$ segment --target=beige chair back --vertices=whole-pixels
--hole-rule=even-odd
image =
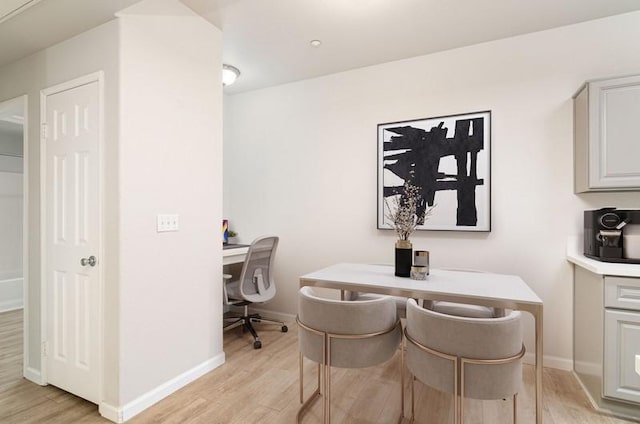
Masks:
[[[407,305],[406,333],[420,344],[436,351],[462,358],[485,359],[503,359],[518,355],[522,350],[521,313],[513,310],[506,317],[492,318],[472,318],[447,315],[419,307],[415,301],[410,299]],[[502,399],[516,394],[520,387],[522,376],[521,359],[509,363],[497,365],[475,364],[465,364],[465,378],[464,396],[479,399]],[[453,362],[425,351],[411,343],[407,343],[407,363],[411,373],[424,383],[439,390],[454,393],[454,372],[455,366]]]
[[[299,348],[303,355],[314,362],[323,363],[323,341],[327,334],[330,338],[331,366],[346,368],[356,368],[373,366],[386,361],[393,356],[401,341],[401,329],[397,318],[395,301],[389,297],[381,297],[369,298],[364,295],[353,301],[334,300],[321,297],[310,287],[302,287],[299,292],[298,319],[301,325],[314,331],[309,331],[301,328],[299,332]],[[376,333],[383,333],[377,336],[362,338],[356,337]],[[334,338],[330,335],[341,336]],[[353,338],[342,336],[354,336]]]

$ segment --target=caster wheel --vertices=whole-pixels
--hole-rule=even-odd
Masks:
[[[253,343],[254,349],[260,349],[262,346],[261,341],[257,340]]]
[[[281,328],[281,331],[284,333],[288,332],[288,327],[285,325],[284,324]]]

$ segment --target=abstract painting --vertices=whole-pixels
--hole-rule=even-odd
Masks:
[[[388,222],[385,204],[393,204],[392,197],[401,196],[405,183],[417,187],[420,193],[417,212],[418,217],[429,206],[436,205],[426,221],[418,223],[417,230],[491,231],[490,208],[490,159],[491,111],[478,112],[382,124],[378,124],[378,229],[393,229],[392,225]]]

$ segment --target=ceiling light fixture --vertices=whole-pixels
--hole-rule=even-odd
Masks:
[[[231,65],[223,64],[222,75],[222,80],[223,86],[227,86],[233,84],[240,75],[239,69]]]
[[[313,47],[320,47],[322,43],[321,40],[315,39],[310,41],[310,45]]]

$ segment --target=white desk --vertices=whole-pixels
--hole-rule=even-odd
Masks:
[[[228,245],[225,247],[223,247],[223,265],[227,265],[244,262],[249,249],[249,245]]]
[[[542,362],[543,348],[542,344],[543,326],[543,302],[520,277],[512,275],[450,271],[431,269],[430,275],[426,281],[395,277],[393,266],[383,265],[349,264],[344,263],[331,266],[300,277],[300,286],[314,286],[342,290],[377,293],[424,299],[469,303],[520,310],[530,313],[535,318],[535,344],[536,424],[542,424],[542,388],[543,366]]]

